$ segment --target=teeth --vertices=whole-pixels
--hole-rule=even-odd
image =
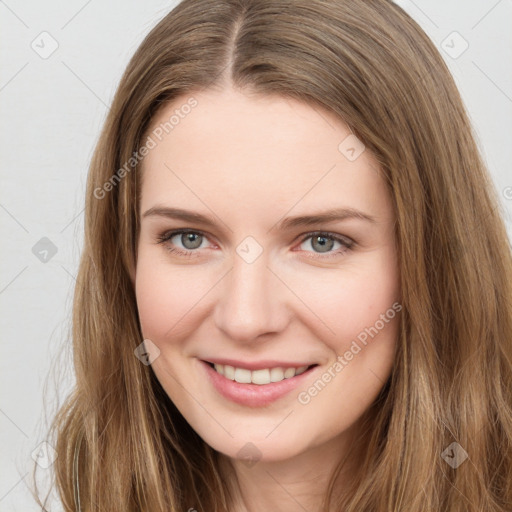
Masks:
[[[232,380],[236,379],[235,378],[235,368],[231,366],[227,365],[224,365],[224,376],[229,379]],[[221,367],[223,366],[221,365],[216,365]]]
[[[251,383],[251,371],[246,369],[236,368],[235,371],[235,381],[241,383]]]
[[[270,369],[270,381],[272,382],[276,382],[280,381],[284,379],[284,372],[282,368],[278,367]]]
[[[250,372],[251,374],[251,381],[252,383],[261,385],[270,383],[270,370],[268,369],[260,369],[262,370],[258,370]]]
[[[295,368],[287,368],[284,372],[284,377],[285,379],[288,378],[295,376]]]
[[[303,373],[307,370],[308,366],[306,365],[307,366],[303,366],[296,369],[296,371],[295,375],[299,375]]]
[[[241,368],[235,368],[229,365],[214,364],[215,370],[220,374],[231,380],[241,383],[251,383],[261,385],[277,382],[299,375],[305,372],[308,366],[303,366],[296,368],[286,368],[278,367],[270,369],[263,369],[252,371]]]

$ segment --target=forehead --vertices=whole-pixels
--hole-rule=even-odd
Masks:
[[[156,202],[164,204],[189,200],[200,206],[201,200],[223,207],[227,206],[253,208],[255,213],[259,204],[262,213],[266,207],[288,209],[298,202],[302,208],[313,207],[348,206],[370,210],[377,216],[389,213],[389,198],[377,163],[373,156],[364,148],[341,119],[325,109],[278,95],[264,96],[225,89],[204,91],[178,97],[159,111],[146,135],[154,139],[155,145],[143,160],[142,208],[152,206]]]
[[[260,160],[268,156],[276,157],[287,151],[292,151],[286,158],[303,157],[306,152],[317,158],[319,153],[336,154],[339,142],[351,133],[347,125],[331,112],[316,106],[278,95],[263,95],[226,88],[221,90],[208,90],[178,97],[159,111],[152,123],[151,131],[160,131],[160,138],[180,144],[192,134],[194,141],[186,141],[188,145],[194,143],[200,152],[210,152],[216,148],[222,152],[224,159],[230,154],[237,158],[237,149],[243,147],[248,156],[256,155]]]

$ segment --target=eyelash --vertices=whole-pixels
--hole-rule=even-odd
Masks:
[[[325,259],[339,256],[353,249],[356,244],[353,240],[342,238],[338,235],[328,232],[316,231],[304,234],[299,244],[300,245],[310,238],[317,236],[324,237],[338,242],[344,247],[335,251],[324,253],[313,253],[319,256],[307,256],[316,259]],[[170,247],[165,243],[175,236],[181,234],[197,234],[207,239],[209,238],[205,233],[199,230],[177,229],[179,230],[168,231],[163,233],[157,237],[157,243],[164,245],[166,250],[184,257],[193,257],[193,254],[199,251],[197,249],[193,250],[185,250],[174,247]],[[304,251],[309,253],[312,251]]]

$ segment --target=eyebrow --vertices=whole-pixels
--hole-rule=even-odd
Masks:
[[[313,214],[291,217],[287,217],[273,225],[272,230],[276,225],[278,230],[284,230],[296,227],[353,219],[375,223],[377,222],[376,218],[359,210],[352,208],[336,208],[317,212]],[[212,228],[216,226],[215,220],[211,217],[195,212],[183,209],[158,206],[154,206],[145,212],[142,217],[145,218],[153,216],[157,216],[202,224]]]

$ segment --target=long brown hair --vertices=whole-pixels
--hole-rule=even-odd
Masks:
[[[75,292],[73,316],[73,346],[76,386],[51,425],[50,435],[59,456],[54,463],[57,489],[66,511],[225,511],[229,510],[230,494],[222,477],[217,454],[192,430],[162,389],[152,370],[133,355],[142,340],[132,279],[136,263],[140,177],[139,150],[156,111],[177,96],[192,97],[195,91],[232,82],[236,87],[264,94],[278,94],[328,109],[338,115],[377,158],[394,202],[403,310],[397,352],[391,377],[374,406],[360,473],[347,493],[334,499],[334,474],[323,508],[347,512],[512,511],[512,269],[511,252],[498,197],[475,142],[475,137],[453,78],[436,48],[416,22],[390,0],[184,0],[149,33],[131,60],[117,90],[90,166],[85,213],[85,240]],[[455,454],[462,462],[458,467],[446,461]]]

